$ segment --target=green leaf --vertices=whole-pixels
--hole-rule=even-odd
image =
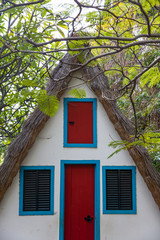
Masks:
[[[124,147],[120,148],[115,151],[111,154],[109,155],[107,159],[111,158],[112,156],[116,154],[122,150],[124,150]]]
[[[17,30],[19,31],[21,29],[22,25],[22,19],[21,17],[17,25]]]
[[[62,30],[58,27],[57,28],[58,32],[63,36],[61,37],[65,37],[65,35]]]
[[[41,16],[43,17],[47,14],[47,10],[44,8],[42,8],[41,11]]]
[[[38,103],[39,109],[47,115],[50,116],[55,116],[56,112],[57,113],[59,106],[59,102],[56,96],[52,95],[48,96],[46,91],[45,90],[41,90],[41,93],[39,94],[37,99]]]
[[[37,83],[33,80],[25,79],[22,81],[22,85],[32,87],[37,86]]]
[[[63,28],[67,30],[68,30],[68,26],[66,24],[65,25],[63,21],[59,21],[57,24],[58,26]]]
[[[160,83],[160,73],[158,67],[153,67],[150,69],[141,76],[140,86],[143,87],[144,87],[147,83],[150,88],[151,88],[159,83]]]
[[[82,98],[86,97],[86,93],[84,89],[75,89],[77,88],[73,89],[68,93],[71,95],[76,98]]]

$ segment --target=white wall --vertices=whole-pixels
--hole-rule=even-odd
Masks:
[[[128,153],[129,152],[122,151],[108,160],[107,158],[114,150],[108,147],[108,143],[113,140],[119,140],[119,137],[115,131],[113,125],[109,120],[101,104],[97,101],[97,118],[98,148],[63,148],[63,99],[61,99],[59,111],[55,117],[50,119],[39,135],[34,145],[25,159],[22,164],[23,166],[54,165],[55,167],[54,212],[54,215],[48,216],[19,216],[19,173],[15,178],[11,186],[6,193],[5,196],[0,205],[0,240],[59,240],[59,219],[60,183],[60,160],[100,160],[101,170],[103,165],[135,165]],[[158,208],[137,169],[136,175],[137,213],[136,215],[112,215],[102,214],[102,176],[100,172],[101,186],[100,185],[101,192],[100,231],[101,240],[160,240],[160,214]],[[88,97],[95,97],[93,93],[84,85],[80,87],[85,89]],[[74,85],[79,82],[77,79],[76,82],[69,84]],[[71,97],[66,92],[64,97]]]

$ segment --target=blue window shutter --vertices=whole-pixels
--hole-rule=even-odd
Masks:
[[[54,167],[52,166],[37,166],[39,167],[31,166],[20,167],[20,212],[19,210],[20,215],[49,215],[53,214],[54,210],[53,202],[54,186]]]
[[[130,170],[106,170],[106,197],[107,195],[106,204],[106,209],[109,210],[132,210],[132,171]]]
[[[134,166],[103,166],[102,168],[103,184],[103,213],[106,214],[136,214],[136,167]]]
[[[50,181],[51,171],[49,170],[24,170],[24,182],[23,201],[23,211],[50,211],[50,186],[51,182]]]

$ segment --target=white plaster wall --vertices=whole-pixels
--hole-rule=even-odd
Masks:
[[[63,99],[61,99],[59,110],[55,117],[50,119],[46,124],[44,128],[39,135],[34,145],[25,159],[22,164],[23,166],[54,165],[55,167],[54,205],[54,215],[48,216],[19,216],[19,173],[15,178],[11,186],[8,190],[0,205],[0,240],[59,240],[59,224],[60,180],[60,160],[100,160],[101,170],[103,165],[120,165],[124,166],[129,165],[135,165],[128,153],[129,152],[122,151],[108,160],[107,158],[114,150],[108,147],[108,143],[113,140],[119,140],[119,137],[112,124],[109,120],[101,104],[97,101],[97,122],[98,144],[98,148],[63,148]],[[101,204],[100,208],[100,240],[160,240],[160,212],[137,169],[136,173],[137,215],[112,215],[102,214],[102,173],[100,173]],[[86,90],[87,97],[95,97],[95,95],[91,92],[85,84],[80,87]],[[72,80],[70,86],[80,83],[76,79],[74,83]],[[70,97],[66,91],[64,97]]]

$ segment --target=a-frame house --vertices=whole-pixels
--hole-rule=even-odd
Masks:
[[[134,134],[134,128],[127,118],[120,111],[110,93],[107,78],[103,73],[99,66],[86,66],[80,67],[77,57],[66,54],[51,74],[47,87],[48,95],[55,94],[60,101],[60,106],[56,116],[50,118],[36,108],[25,122],[22,131],[9,147],[5,161],[0,167],[0,240],[40,240],[44,239],[51,240],[160,240],[160,175],[153,166],[146,150],[139,146],[135,146],[125,151],[120,152],[109,159],[107,158],[114,150],[108,147],[109,141],[121,139],[131,141],[130,136]],[[71,98],[68,91],[75,86],[82,88],[86,91],[86,98],[80,99]]]

